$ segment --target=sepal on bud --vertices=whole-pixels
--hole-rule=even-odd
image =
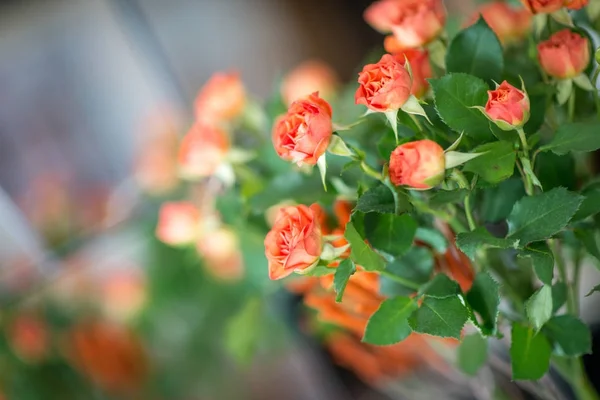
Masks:
[[[453,151],[446,151],[444,155],[445,159],[445,169],[451,169],[455,167],[463,164],[486,153],[487,152],[477,153],[465,153]]]

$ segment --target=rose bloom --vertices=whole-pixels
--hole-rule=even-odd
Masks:
[[[36,362],[41,360],[48,354],[49,348],[49,339],[46,324],[42,319],[34,315],[23,314],[18,316],[11,322],[7,328],[7,335],[8,341],[12,349],[18,357],[27,362]]]
[[[565,4],[564,4],[568,9],[577,10],[582,8],[586,6],[589,2],[589,0],[565,0]]]
[[[283,278],[295,272],[302,272],[317,264],[323,248],[323,239],[319,220],[321,210],[313,205],[309,207],[302,205],[286,207],[281,209],[274,225],[265,238],[265,253],[268,260],[269,275],[270,279],[275,280]]]
[[[589,63],[590,57],[589,42],[587,38],[576,33],[568,29],[564,29],[554,34],[547,40],[538,44],[538,59],[544,71],[551,76],[561,79],[572,78],[582,73]]]
[[[427,80],[433,76],[431,65],[429,59],[429,53],[425,50],[409,49],[395,55],[399,62],[403,62],[408,59],[412,73],[412,79],[411,94],[418,98],[421,98],[426,95],[429,87],[429,84]]]
[[[156,230],[156,235],[158,239],[169,245],[182,245],[192,243],[198,236],[200,229],[200,221],[201,217],[198,208],[190,202],[167,202],[162,205],[159,211],[158,223]]]
[[[216,72],[208,81],[199,92],[195,101],[195,113],[198,121],[206,123],[216,123],[229,120],[238,116],[243,112],[246,101],[246,96],[244,87],[237,73]]]
[[[411,48],[420,47],[428,43],[437,37],[441,32],[445,23],[446,14],[441,0],[382,0],[372,4],[364,13],[364,18],[372,27],[381,32],[386,33],[392,32],[400,44],[406,48]]]
[[[359,86],[355,94],[355,103],[365,105],[371,110],[379,112],[393,111],[401,108],[406,102],[410,96],[412,85],[410,74],[404,66],[404,62],[400,62],[397,58],[389,54],[385,54],[378,63],[365,65],[358,78]]]
[[[101,388],[107,391],[120,393],[133,391],[140,387],[148,371],[146,353],[140,342],[139,338],[130,331],[119,325],[98,321],[82,322],[72,328],[65,342],[66,355],[69,361],[84,375]]]
[[[201,236],[197,244],[197,251],[203,257],[207,270],[215,277],[224,281],[236,281],[242,278],[244,274],[244,268],[238,236],[230,229],[222,227],[211,231]]]
[[[525,124],[529,118],[530,106],[529,99],[526,93],[509,84],[506,80],[494,90],[488,91],[488,100],[485,106],[485,112],[488,118],[498,125],[502,130],[512,130]]]
[[[330,66],[323,62],[316,60],[310,60],[301,64],[287,74],[282,83],[281,88],[281,94],[285,103],[289,105],[296,100],[307,96],[315,92],[319,92],[320,96],[324,98],[330,98],[334,93],[339,83],[338,78],[335,72]]]
[[[532,22],[531,13],[526,9],[513,7],[503,2],[498,1],[482,5],[470,21],[469,26],[478,20],[480,14],[498,37],[501,42],[505,44],[512,43],[524,38],[530,30]]]
[[[397,186],[403,185],[411,188],[424,190],[429,189],[438,184],[443,180],[445,173],[445,160],[443,148],[435,142],[430,140],[421,140],[403,144],[397,147],[391,154],[389,165],[389,175],[392,183]]]
[[[316,165],[318,160],[325,152],[328,146],[333,132],[332,123],[332,110],[330,105],[315,92],[304,98],[294,101],[290,106],[287,112],[276,120],[273,128],[272,137],[275,150],[282,159],[302,165]]]
[[[523,4],[530,12],[535,14],[540,13],[551,13],[557,11],[563,7],[564,0],[521,0]]]
[[[182,141],[179,148],[178,159],[181,174],[187,178],[203,178],[212,175],[219,167],[223,163],[230,148],[229,138],[226,132],[215,126],[195,123]]]

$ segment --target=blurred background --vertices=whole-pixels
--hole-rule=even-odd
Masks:
[[[404,389],[397,387],[375,390],[363,383],[366,375],[337,367],[317,339],[304,334],[295,297],[279,292],[276,285],[267,281],[266,265],[246,265],[246,278],[242,284],[232,285],[199,269],[196,256],[175,251],[152,239],[158,207],[163,198],[144,194],[145,155],[172,144],[167,134],[184,134],[193,119],[193,102],[199,88],[217,70],[239,70],[249,93],[261,100],[273,93],[275,81],[291,68],[308,59],[319,59],[329,64],[344,82],[353,80],[358,66],[371,49],[381,45],[383,37],[363,22],[362,14],[370,0],[16,0],[0,2],[0,307],[0,321],[4,333],[0,342],[0,398],[21,400],[38,399],[98,399],[111,398],[164,399],[385,399],[392,392],[399,396]],[[447,371],[437,371],[438,379],[426,393],[410,392],[404,398],[472,398],[473,387],[450,389],[457,378]],[[457,16],[469,14],[474,5],[468,0],[446,1],[447,7]],[[265,306],[259,298],[267,291],[274,304]],[[424,378],[414,371],[407,380]],[[355,360],[369,361],[357,352]]]

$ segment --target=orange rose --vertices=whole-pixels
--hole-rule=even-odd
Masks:
[[[565,7],[572,10],[577,10],[582,8],[586,6],[589,2],[589,0],[565,0]]]
[[[561,79],[572,78],[582,73],[589,63],[590,57],[589,42],[587,38],[569,30],[565,29],[554,34],[547,40],[538,44],[538,58],[543,70],[551,76]]]
[[[414,189],[429,189],[438,184],[443,180],[445,173],[445,161],[443,148],[435,142],[430,140],[420,140],[399,145],[391,154],[389,165],[389,175],[392,182],[395,186],[405,185]]]
[[[481,6],[476,14],[472,18],[469,24],[470,25],[476,22],[480,14],[495,33],[502,43],[512,43],[524,38],[530,30],[532,22],[531,13],[527,10],[523,8],[515,8],[504,2],[496,1]]]
[[[232,119],[240,115],[243,111],[246,101],[246,96],[244,87],[237,73],[231,73],[217,72],[211,77],[198,94],[195,101],[195,112],[197,120],[204,123],[216,123]]]
[[[282,97],[285,103],[289,105],[296,100],[307,96],[317,91],[322,97],[327,98],[333,95],[338,85],[338,78],[335,72],[330,66],[323,62],[315,60],[311,60],[303,63],[287,74],[282,83],[281,90]]]
[[[229,139],[226,132],[215,126],[195,123],[182,141],[179,150],[178,159],[181,174],[187,178],[202,178],[212,175],[224,161],[227,153],[230,147]]]
[[[318,160],[325,152],[328,146],[333,132],[332,123],[332,107],[315,92],[307,97],[294,101],[290,106],[286,114],[279,117],[274,124],[272,138],[276,152],[282,159],[302,165],[316,165]]]
[[[521,0],[523,4],[530,12],[535,14],[540,13],[551,13],[557,11],[563,7],[564,0]]]
[[[10,324],[7,331],[8,341],[12,349],[18,357],[27,362],[36,362],[41,360],[48,354],[49,346],[49,340],[46,325],[43,320],[37,316],[24,314],[16,317]]]
[[[390,111],[400,109],[406,102],[410,96],[412,84],[411,78],[409,73],[401,62],[395,57],[385,53],[378,63],[365,65],[361,73],[359,73],[359,87],[355,94],[355,104],[363,104],[373,111],[382,112]]]
[[[197,244],[197,251],[203,258],[207,269],[215,277],[225,281],[235,281],[241,279],[244,273],[244,268],[238,237],[232,230],[222,227],[211,231],[201,236]]]
[[[429,88],[429,84],[427,80],[433,76],[428,52],[426,50],[410,49],[397,54],[396,57],[402,63],[406,58],[410,65],[412,73],[412,79],[411,94],[419,98],[425,96]]]
[[[158,239],[170,245],[182,245],[192,243],[197,237],[199,233],[200,223],[200,213],[194,204],[187,202],[167,202],[162,205],[159,211],[158,223],[156,230],[156,235]]]
[[[366,22],[376,29],[384,33],[392,32],[398,41],[403,47],[408,48],[421,47],[436,38],[441,32],[445,23],[446,14],[441,0],[384,0],[373,3],[365,12],[364,15]]]
[[[529,118],[530,108],[530,104],[529,99],[526,93],[509,84],[506,80],[494,90],[488,91],[488,100],[485,106],[485,113],[487,117],[499,127],[504,130],[512,130],[523,126]]]
[[[321,254],[323,246],[323,239],[319,219],[320,210],[313,205],[309,207],[302,205],[286,207],[281,209],[274,225],[265,238],[265,253],[268,261],[269,275],[270,279],[274,280],[283,278],[295,272],[306,271],[317,263]]]
[[[338,225],[343,229],[345,229],[346,224],[350,221],[352,212],[354,207],[352,203],[346,200],[340,200],[335,200],[333,207],[334,213],[338,222]]]

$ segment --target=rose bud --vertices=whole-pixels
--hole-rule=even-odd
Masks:
[[[406,102],[410,96],[412,85],[411,77],[403,62],[401,62],[395,57],[389,54],[385,54],[378,63],[365,65],[358,78],[359,86],[355,94],[355,104],[365,104],[370,110],[378,112],[386,112],[400,109]]]
[[[538,58],[543,70],[549,75],[561,79],[572,78],[581,74],[590,62],[590,52],[588,39],[568,29],[564,29],[554,34],[547,40],[538,44]]]
[[[268,261],[269,275],[270,279],[275,280],[283,278],[295,272],[307,272],[316,265],[319,260],[324,244],[321,229],[319,222],[321,209],[314,206],[299,205],[287,207],[281,209],[274,225],[265,238],[265,253]]]
[[[504,2],[497,1],[483,5],[479,8],[477,13],[471,19],[469,25],[475,23],[481,15],[503,44],[508,44],[516,42],[524,38],[531,29],[532,21],[532,16],[530,12],[523,8],[515,8]]]
[[[301,64],[287,74],[282,83],[281,90],[281,94],[285,104],[289,105],[294,101],[307,96],[317,91],[322,98],[329,98],[334,94],[339,82],[336,73],[330,66],[323,62],[315,60],[311,60]]]
[[[272,138],[275,150],[282,159],[293,162],[299,165],[316,165],[318,160],[325,152],[329,144],[333,132],[332,123],[332,110],[330,105],[315,92],[307,97],[294,101],[290,106],[286,114],[279,117],[274,124]]]
[[[569,9],[574,10],[578,10],[586,6],[589,2],[589,0],[565,0],[565,2],[564,6]]]
[[[528,96],[524,90],[520,90],[505,81],[494,90],[488,91],[488,100],[484,109],[481,110],[487,118],[496,124],[500,128],[506,131],[520,128],[528,121],[530,113],[530,104]]]
[[[435,142],[430,140],[420,140],[418,141],[410,142],[400,145],[392,152],[389,164],[389,174],[391,182],[397,186],[407,186],[414,189],[425,190],[433,187],[440,183],[444,179],[445,173],[445,157],[443,148]]]
[[[211,77],[198,94],[195,101],[195,112],[197,120],[206,123],[216,123],[229,120],[238,116],[243,112],[246,102],[246,96],[244,87],[237,73],[231,73],[217,72]]]
[[[224,161],[230,148],[229,138],[226,132],[215,126],[205,124],[195,123],[183,139],[180,145],[178,156],[178,160],[180,167],[180,172],[183,177],[190,179],[194,179],[203,178],[212,175]]]
[[[167,202],[162,205],[159,211],[158,222],[156,230],[156,235],[158,239],[167,244],[172,245],[183,245],[191,243],[196,240],[200,230],[200,221],[201,217],[199,211],[194,204],[187,202]]]
[[[426,50],[410,49],[395,55],[398,60],[402,62],[406,60],[408,61],[412,72],[412,79],[411,94],[418,98],[421,98],[426,95],[429,87],[429,84],[427,80],[433,76],[431,65],[429,59],[429,54]]]
[[[534,14],[543,13],[552,13],[561,9],[565,0],[521,0],[523,4],[530,12]]]

